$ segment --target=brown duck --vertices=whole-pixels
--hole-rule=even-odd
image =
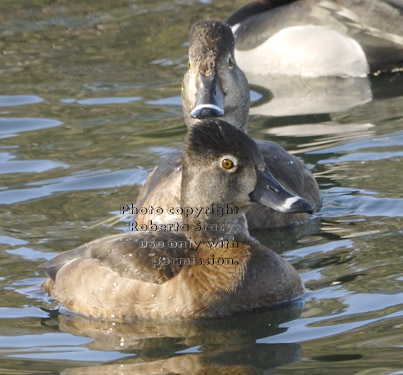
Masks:
[[[41,287],[72,312],[96,318],[126,320],[136,317],[149,318],[193,318],[220,317],[253,309],[267,307],[299,297],[304,293],[304,286],[296,270],[278,255],[249,236],[245,215],[254,201],[290,212],[311,212],[314,208],[303,199],[288,192],[276,180],[266,165],[257,144],[240,130],[220,120],[205,120],[189,129],[184,145],[180,207],[188,209],[181,218],[181,232],[161,226],[159,230],[131,232],[102,238],[61,254],[45,263],[43,267],[48,277]]]

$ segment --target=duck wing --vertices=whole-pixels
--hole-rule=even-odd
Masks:
[[[190,247],[185,247],[189,242],[183,233],[173,233],[161,231],[153,232],[135,232],[127,234],[122,234],[101,238],[90,242],[72,250],[61,253],[52,259],[44,263],[42,267],[49,278],[55,280],[58,271],[71,262],[77,259],[95,259],[99,261],[105,266],[118,273],[121,277],[140,280],[141,281],[160,284],[170,279],[180,272],[182,267],[180,260],[190,259],[195,251]],[[178,260],[173,263],[173,259]]]

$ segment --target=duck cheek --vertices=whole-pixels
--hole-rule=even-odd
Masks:
[[[185,74],[182,86],[182,107],[184,114],[185,121],[188,127],[192,126],[194,123],[193,119],[190,118],[191,111],[195,104],[196,100],[197,92],[196,83],[193,75],[189,69]]]
[[[194,105],[196,101],[197,91],[197,78],[196,80],[197,75],[194,74],[193,75],[189,69],[184,76],[182,91],[182,98],[185,99],[189,106],[190,107]]]
[[[249,85],[245,75],[243,73],[238,67],[234,65],[233,69],[228,71],[224,72],[220,75],[222,84],[223,90],[226,96],[226,101],[227,107],[231,102],[235,110],[245,106],[249,107],[250,103],[250,96]],[[248,111],[245,112],[248,113]]]
[[[240,206],[249,206],[251,203],[250,195],[254,190],[256,186],[257,182],[257,178],[256,174],[254,170],[245,172],[240,175],[236,185],[243,188],[237,191],[237,200]]]
[[[219,77],[221,82],[222,88],[223,91],[226,96],[230,96],[236,92],[235,89],[239,89],[237,85],[237,77],[227,70],[221,70],[219,73]]]

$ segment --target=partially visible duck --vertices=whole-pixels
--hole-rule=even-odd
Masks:
[[[308,77],[331,76],[348,76],[363,77],[369,74],[400,71],[403,69],[403,2],[399,0],[340,0],[336,1],[298,0],[261,0],[249,3],[232,14],[227,20],[234,32],[236,43],[236,51],[235,56],[240,66],[246,73],[259,74],[270,73]]]
[[[238,66],[234,58],[234,38],[231,30],[226,23],[216,20],[208,21],[198,21],[191,27],[189,38],[189,56],[188,69],[184,76],[182,87],[182,105],[185,121],[188,128],[204,118],[211,117],[220,117],[234,126],[246,132],[248,122],[250,101],[249,85],[244,73]]]
[[[209,21],[204,20],[194,24],[190,31],[189,68],[185,75],[182,90],[182,102],[185,121],[189,129],[196,125],[204,118],[218,116],[243,131],[247,131],[249,111],[249,86],[245,75],[238,66],[234,56],[234,41],[232,31],[228,25],[220,21],[215,20]],[[258,140],[257,144],[271,173],[284,188],[308,201],[316,212],[320,208],[321,200],[319,189],[315,179],[307,168],[298,158],[290,154],[279,145],[273,142]],[[136,202],[136,207],[162,207],[165,213],[169,207],[175,207],[180,204],[181,180],[181,152],[168,155],[157,168],[151,173],[141,190]],[[278,207],[270,208],[264,205],[254,205],[247,214],[249,229],[283,227],[305,221],[310,216],[306,213],[291,213]],[[180,215],[157,215],[148,213],[144,215],[138,215],[135,219],[138,224],[146,223],[150,220],[163,223],[180,221]]]
[[[72,312],[97,318],[124,320],[135,317],[150,318],[193,318],[220,317],[244,311],[266,307],[293,299],[304,293],[304,286],[296,270],[279,256],[249,236],[245,217],[245,213],[253,201],[276,206],[288,211],[312,211],[312,206],[300,197],[291,194],[282,188],[270,173],[255,142],[241,131],[225,122],[217,120],[206,120],[191,128],[186,136],[183,157],[181,207],[194,208],[207,208],[202,213],[182,215],[182,225],[187,227],[181,232],[166,230],[140,231],[116,235],[95,240],[73,250],[62,253],[43,265],[48,278],[41,287]],[[232,212],[222,215],[211,209],[211,205],[224,210],[231,208]]]

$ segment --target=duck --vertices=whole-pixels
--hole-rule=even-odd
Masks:
[[[297,271],[285,260],[249,235],[245,213],[254,201],[281,208],[291,212],[311,212],[313,208],[309,202],[287,191],[278,183],[265,163],[257,144],[242,131],[219,119],[206,119],[189,129],[185,139],[182,159],[181,206],[183,210],[180,230],[162,225],[100,238],[72,250],[61,253],[43,265],[47,278],[41,288],[71,312],[92,318],[125,321],[135,318],[153,319],[216,318],[268,307],[294,300],[304,294],[305,288]]]
[[[184,77],[182,88],[182,106],[185,120],[188,130],[207,118],[220,118],[246,133],[249,119],[250,94],[248,81],[244,73],[239,67],[234,56],[235,43],[232,31],[229,25],[219,20],[199,20],[190,29],[189,42],[189,60],[188,69]],[[143,209],[144,214],[137,213],[134,218],[134,225],[143,225],[150,221],[162,223],[177,222],[181,219],[180,214],[167,214],[168,208],[180,206],[182,153],[178,151],[170,154],[153,170],[140,190],[135,205],[138,212]],[[257,145],[273,175],[285,189],[303,198],[311,204],[315,212],[319,210],[321,205],[321,195],[315,178],[301,160],[276,143],[270,141],[256,140]],[[254,205],[246,215],[250,230],[261,229],[281,228],[305,222],[310,216],[307,212],[292,213],[279,207],[274,208],[263,205]],[[154,208],[163,208],[163,214],[156,214]]]
[[[370,0],[339,0],[335,1],[325,0],[260,0],[251,2],[240,8],[227,18],[226,22],[231,25],[235,38],[235,55],[239,65],[247,74],[276,74],[305,77],[322,77],[326,76],[349,77],[363,77],[395,72],[403,70],[403,1],[389,0],[384,1]]]
[[[234,38],[231,28],[225,23],[219,20],[202,20],[195,23],[191,28],[189,34],[188,69],[185,74],[182,85],[182,107],[185,121],[188,129],[203,118],[212,117],[220,117],[234,126],[246,132],[249,118],[250,96],[248,81],[244,73],[237,64],[234,57]]]

